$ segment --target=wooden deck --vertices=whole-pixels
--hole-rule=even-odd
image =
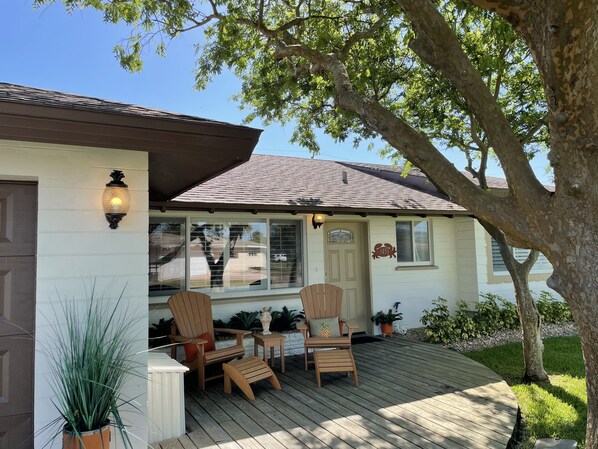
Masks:
[[[186,397],[186,415],[187,436],[160,443],[161,449],[193,449],[197,448],[234,449],[332,448],[337,449],[368,448],[433,448],[437,449],[480,448],[506,448],[516,422],[517,404],[514,395],[500,377],[485,367],[459,354],[433,346],[393,337],[381,342],[354,345],[353,349],[359,376],[359,386],[355,386],[352,379],[342,374],[322,374],[322,388],[317,388],[314,369],[304,372],[302,356],[288,357],[286,374],[275,371],[282,385],[282,391],[276,391],[266,382],[252,385],[257,399],[249,402],[237,388],[231,395],[224,394],[222,381],[212,381],[203,394],[189,387]]]

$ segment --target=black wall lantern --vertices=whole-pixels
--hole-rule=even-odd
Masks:
[[[112,180],[107,184],[103,194],[103,208],[107,220],[109,224],[110,229],[116,229],[118,224],[127,213],[130,206],[130,196],[127,185],[121,179],[125,177],[122,171],[118,170],[113,170],[111,174]]]
[[[325,220],[325,218],[324,214],[314,213],[312,216],[312,224],[315,230],[316,229],[320,227],[321,227]]]

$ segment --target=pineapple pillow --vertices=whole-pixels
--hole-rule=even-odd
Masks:
[[[310,329],[310,333],[312,337],[323,337],[325,338],[340,337],[339,321],[339,317],[331,317],[333,318],[312,319],[309,321]]]

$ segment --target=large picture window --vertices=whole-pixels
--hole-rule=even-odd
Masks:
[[[496,274],[509,274],[508,270],[501,256],[498,243],[492,238],[491,241],[493,273]],[[540,252],[536,262],[530,271],[530,273],[548,273],[552,272],[552,266],[546,257]],[[515,258],[518,262],[522,262],[526,260],[531,250],[521,248],[511,247],[511,250]]]
[[[190,227],[190,288],[195,289],[212,289],[229,290],[258,289],[266,287],[267,265],[266,221],[248,221],[210,222],[199,219],[192,219]]]
[[[198,289],[207,293],[278,289],[303,286],[304,279],[302,228],[302,222],[298,220],[251,219],[221,220],[196,217],[187,218],[151,217],[149,230],[150,236],[150,295],[170,294],[174,291],[188,289]]]
[[[396,221],[397,258],[397,262],[408,264],[428,265],[432,263],[432,257],[430,233],[430,228],[428,220],[412,220],[408,221]]]

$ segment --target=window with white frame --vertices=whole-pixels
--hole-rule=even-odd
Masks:
[[[150,217],[150,295],[170,294],[174,291],[186,289],[200,289],[206,293],[272,289],[303,286],[303,255],[302,222],[297,220],[253,219],[208,219],[200,217],[179,218],[175,217]]]
[[[495,239],[491,238],[491,242],[492,260],[493,274],[509,274],[508,270],[501,256],[499,246]],[[552,266],[546,257],[540,252],[536,262],[530,271],[530,273],[548,273],[552,272]],[[511,247],[512,254],[518,262],[522,262],[526,260],[531,250],[521,248]]]
[[[430,265],[432,262],[431,236],[430,224],[428,220],[402,220],[396,222],[397,262],[404,264],[423,265]]]

